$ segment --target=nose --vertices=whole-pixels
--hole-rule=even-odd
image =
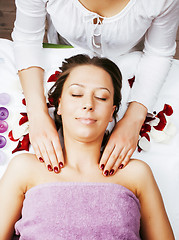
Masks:
[[[83,110],[89,111],[93,111],[94,109],[94,105],[93,101],[92,96],[87,96],[89,97],[85,98],[85,101],[83,103]]]
[[[83,109],[86,110],[92,111],[94,109],[92,107],[84,106]]]

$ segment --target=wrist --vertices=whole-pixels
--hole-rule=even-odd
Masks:
[[[26,107],[28,116],[35,115],[38,113],[38,116],[40,112],[40,114],[47,113],[48,113],[48,109],[46,101],[45,96],[42,98],[35,98],[30,100],[32,101],[26,102]]]
[[[142,125],[145,120],[147,113],[147,108],[143,105],[137,102],[131,102],[131,104],[130,102],[127,110],[124,116],[125,119],[130,119],[128,120],[136,124]]]

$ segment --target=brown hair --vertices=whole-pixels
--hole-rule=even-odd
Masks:
[[[113,103],[116,107],[116,108],[113,114],[113,117],[116,123],[116,115],[119,109],[119,108],[121,101],[121,94],[122,80],[122,76],[120,71],[116,64],[114,63],[110,60],[106,58],[102,58],[96,57],[91,58],[87,55],[81,54],[79,54],[72,57],[68,58],[63,62],[62,63],[62,67],[58,68],[61,70],[61,74],[60,74],[58,79],[56,82],[49,91],[48,96],[51,99],[53,99],[53,104],[55,108],[54,113],[55,122],[57,129],[58,130],[62,125],[61,118],[62,117],[57,114],[59,99],[61,97],[63,86],[72,69],[78,66],[87,65],[93,65],[101,68],[107,72],[111,77],[114,89],[114,94]]]

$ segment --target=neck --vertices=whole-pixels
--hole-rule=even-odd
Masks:
[[[89,142],[87,143],[76,140],[66,137],[65,136],[64,147],[64,153],[65,165],[81,173],[85,173],[90,171],[89,170],[95,167],[95,168],[98,166],[100,158],[100,155],[101,141],[96,142]]]

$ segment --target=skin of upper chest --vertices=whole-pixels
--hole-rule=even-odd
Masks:
[[[83,6],[89,10],[98,14],[103,17],[111,17],[117,14],[123,10],[127,5],[130,1],[131,0],[97,0],[99,1],[93,0],[78,0]]]

